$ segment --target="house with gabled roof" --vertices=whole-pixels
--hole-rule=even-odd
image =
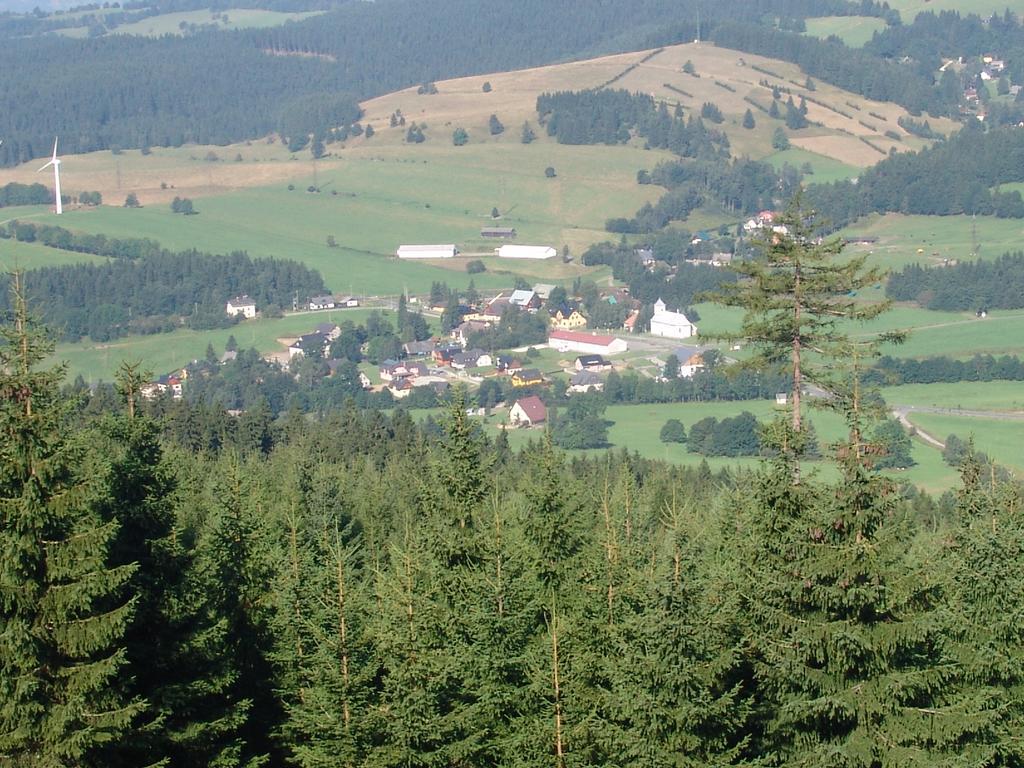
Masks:
[[[246,295],[241,295],[233,298],[227,301],[225,312],[230,316],[234,316],[240,314],[247,319],[253,319],[256,315],[256,306],[255,301]]]
[[[530,386],[539,384],[543,384],[544,380],[543,376],[540,371],[534,368],[523,369],[512,374],[511,381],[513,387],[518,388]]]
[[[567,395],[575,393],[584,393],[592,391],[602,391],[604,386],[604,381],[598,374],[587,370],[582,370],[570,377],[569,386],[566,391]]]
[[[509,416],[510,423],[515,426],[533,426],[544,423],[547,419],[546,406],[538,396],[532,395],[517,400],[510,409]]]

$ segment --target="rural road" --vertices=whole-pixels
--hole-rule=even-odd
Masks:
[[[891,405],[893,415],[908,429],[912,428],[921,439],[939,449],[945,449],[944,443],[911,423],[908,417],[910,413],[922,413],[1003,420],[1024,421],[1024,411],[1002,411],[978,410],[955,408],[945,408],[934,406]]]

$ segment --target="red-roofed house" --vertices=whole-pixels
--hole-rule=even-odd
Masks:
[[[608,355],[627,351],[628,346],[625,340],[610,336],[587,332],[562,330],[552,330],[549,335],[549,341],[548,346],[561,352],[566,352],[570,351],[603,355]]]
[[[517,400],[509,411],[510,423],[515,426],[532,426],[546,421],[546,408],[542,400],[537,396],[529,396]]]

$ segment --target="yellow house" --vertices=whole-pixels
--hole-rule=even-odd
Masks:
[[[558,309],[551,317],[551,327],[560,330],[574,330],[585,327],[587,323],[587,319],[576,309],[571,310],[571,312],[564,314],[562,309]]]
[[[511,381],[513,387],[518,388],[539,384],[543,384],[544,380],[542,374],[536,369],[525,369],[512,374]]]

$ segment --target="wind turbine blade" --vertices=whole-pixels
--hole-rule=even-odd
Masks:
[[[55,140],[53,149],[52,160],[56,160],[57,156],[57,147],[58,137],[55,136]]]
[[[37,170],[37,173],[42,171],[53,164],[53,160],[50,160],[43,166]]]

